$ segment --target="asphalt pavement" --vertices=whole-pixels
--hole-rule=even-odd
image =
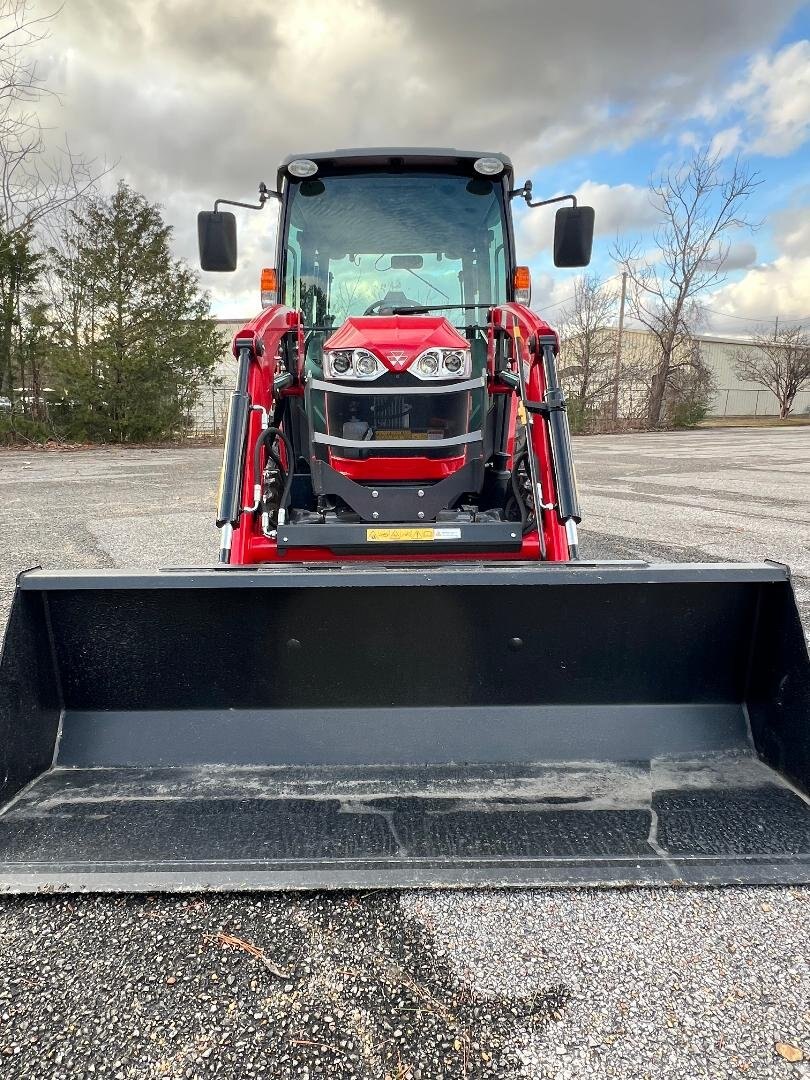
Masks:
[[[243,1076],[425,1080],[444,1077],[608,1078],[810,1078],[810,888],[771,888],[387,892],[371,894],[17,897],[0,900],[0,1076],[69,1080]],[[719,430],[577,439],[575,448],[584,514],[582,536],[584,557],[669,560],[781,560],[792,566],[806,630],[810,625],[810,429]],[[220,453],[216,448],[0,452],[0,625],[4,623],[16,573],[33,565],[64,568],[211,564],[217,547],[212,520]]]

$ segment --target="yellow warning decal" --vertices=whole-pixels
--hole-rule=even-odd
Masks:
[[[435,529],[427,527],[423,528],[367,528],[367,542],[404,542],[433,541],[435,537]]]

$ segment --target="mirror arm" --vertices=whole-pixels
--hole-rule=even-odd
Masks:
[[[577,206],[577,199],[575,195],[571,194],[564,195],[544,200],[540,200],[532,201],[531,197],[532,193],[532,180],[526,180],[522,188],[509,191],[509,198],[523,197],[527,205],[532,208],[570,200],[575,209]]]
[[[259,187],[259,202],[255,204],[221,198],[217,199],[214,204],[214,212],[217,212],[220,204],[230,205],[244,208],[262,210],[268,198],[272,197],[281,200],[281,194],[277,191],[268,189],[264,182],[260,182]]]
[[[537,207],[571,200],[573,208],[577,208],[577,197],[573,194],[569,194],[544,200],[531,201],[529,192],[525,197],[526,202],[529,207]]]

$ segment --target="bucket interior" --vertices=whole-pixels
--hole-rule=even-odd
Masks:
[[[59,887],[109,889],[374,887],[388,885],[810,881],[810,695],[807,653],[788,576],[780,567],[501,568],[455,570],[213,571],[149,574],[25,575],[15,600],[0,671],[0,729],[5,781],[0,804],[0,887],[17,890]]]

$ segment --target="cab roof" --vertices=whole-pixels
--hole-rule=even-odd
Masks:
[[[394,168],[417,169],[449,168],[454,171],[472,172],[472,163],[480,157],[496,157],[503,163],[505,175],[511,184],[513,175],[513,166],[509,157],[499,152],[463,150],[452,148],[394,147],[377,148],[342,148],[329,151],[291,154],[284,158],[278,169],[278,187],[288,177],[287,167],[292,161],[303,158],[315,161],[324,173],[355,169],[384,170]]]

